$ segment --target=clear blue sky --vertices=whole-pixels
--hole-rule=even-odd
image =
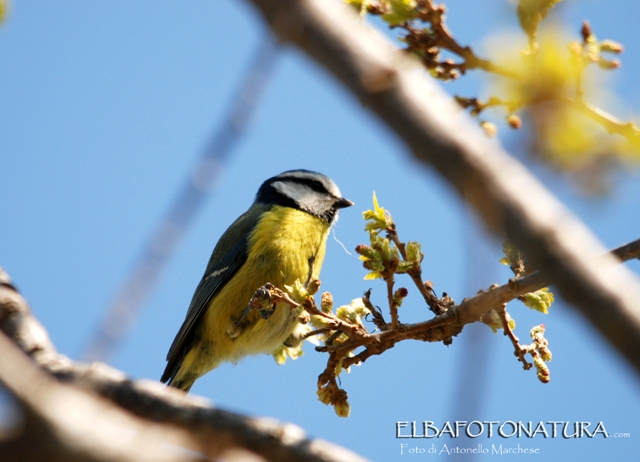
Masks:
[[[78,359],[118,288],[126,278],[143,244],[168,206],[214,127],[221,121],[232,94],[264,32],[264,26],[246,2],[221,0],[189,2],[12,2],[10,16],[0,28],[0,192],[3,220],[0,226],[0,265],[10,274],[61,352]],[[542,385],[516,362],[508,340],[481,325],[468,327],[451,346],[406,342],[342,376],[342,384],[350,396],[352,416],[342,420],[315,398],[316,379],[326,359],[307,345],[305,357],[279,368],[270,356],[249,358],[236,366],[224,365],[197,382],[192,391],[227,409],[294,422],[311,435],[333,441],[376,461],[404,460],[395,433],[395,421],[449,421],[458,420],[603,422],[608,432],[630,432],[631,438],[438,439],[436,448],[499,444],[539,448],[541,456],[512,456],[545,461],[628,459],[640,453],[640,382],[637,376],[572,308],[557,302],[546,317],[514,303],[510,310],[522,339],[534,324],[545,323],[553,356],[550,385]],[[499,264],[500,242],[479,239],[478,225],[455,194],[434,173],[413,163],[402,144],[322,69],[293,49],[282,56],[250,131],[228,161],[216,189],[184,241],[134,327],[111,362],[134,378],[158,379],[164,367],[166,352],[184,317],[188,304],[219,235],[250,203],[261,181],[290,168],[309,168],[328,174],[357,206],[344,211],[334,231],[351,255],[330,237],[322,278],[324,290],[330,290],[338,303],[347,303],[371,286],[376,304],[384,305],[383,283],[362,280],[365,273],[352,249],[366,240],[360,211],[370,208],[372,190],[392,213],[402,237],[423,242],[425,277],[458,301],[493,282],[506,282],[510,274]],[[629,110],[618,112],[623,119],[640,108],[640,42],[637,29],[640,3],[594,1],[568,2],[559,15],[577,32],[583,19],[589,19],[597,35],[624,43],[623,66],[612,82]],[[539,165],[535,170],[610,248],[640,237],[638,172],[618,176],[613,194],[594,200],[579,196],[564,180]],[[462,42],[479,43],[484,36],[506,26],[515,31],[515,17],[508,1],[448,1],[450,26]],[[400,315],[405,322],[424,319],[430,315],[405,280],[411,294]],[[461,361],[473,350],[482,361],[472,377],[461,375]],[[461,395],[476,387],[482,390],[473,410],[457,408]],[[478,86],[475,78],[450,89],[468,95]],[[428,449],[433,441],[411,440],[412,445]],[[504,141],[511,151],[519,145],[512,135]],[[421,460],[445,457],[425,454]],[[628,265],[640,273],[640,264]]]

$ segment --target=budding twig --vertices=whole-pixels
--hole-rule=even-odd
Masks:
[[[515,350],[514,354],[523,365],[524,370],[528,370],[532,368],[532,364],[527,361],[525,357],[526,351],[520,344],[518,338],[510,327],[509,322],[506,315],[506,303],[502,304],[500,308],[496,310],[502,322],[503,327],[504,335],[509,337],[513,345]]]
[[[405,21],[389,26],[406,32],[403,41],[407,46],[406,50],[419,57],[423,65],[431,71],[435,77],[444,80],[452,80],[469,70],[478,69],[516,81],[525,82],[527,77],[523,73],[478,56],[470,46],[463,46],[455,38],[447,26],[445,20],[446,8],[442,5],[437,5],[431,0],[417,0],[415,9]],[[585,102],[582,81],[582,71],[591,62],[586,55],[582,63],[577,66],[575,92],[573,96],[555,94],[553,99],[563,102],[590,119],[604,127],[609,133],[623,136],[635,146],[640,148],[640,129],[631,122],[622,122],[612,115]],[[367,2],[367,13],[378,16],[388,15],[392,12],[389,2]],[[534,24],[522,25],[529,36],[529,51],[537,50],[536,33],[539,18]],[[583,48],[587,48],[588,42],[596,40],[589,25],[585,20],[580,31],[583,41]],[[619,67],[619,62],[615,60],[599,59],[596,64],[605,69],[613,69]],[[463,61],[456,63],[449,59],[444,59],[440,56],[442,50],[446,50],[460,57]],[[603,41],[603,50],[619,54],[622,50],[621,45],[606,46],[611,41]],[[546,16],[548,8],[545,7],[542,17]],[[540,101],[529,101],[530,105]]]

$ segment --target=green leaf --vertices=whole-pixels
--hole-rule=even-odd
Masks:
[[[416,0],[389,0],[388,2],[391,12],[381,16],[383,20],[391,26],[395,26],[402,23],[409,21],[418,17],[418,12],[416,8]]]
[[[373,194],[373,198],[374,210],[367,210],[363,212],[363,217],[367,222],[365,226],[365,230],[371,232],[378,232],[384,230],[391,225],[390,215],[385,210],[385,209],[379,206],[375,192]]]
[[[407,260],[413,263],[420,263],[424,255],[421,253],[421,244],[413,241],[409,241],[406,246]]]
[[[371,272],[366,275],[365,274],[364,280],[370,280],[379,279],[383,279],[383,276],[378,272]]]
[[[371,0],[344,0],[347,4],[351,4],[352,5],[357,9],[359,10],[359,14],[362,18],[366,15],[368,7],[371,3]]]
[[[531,37],[535,37],[539,22],[543,20],[547,15],[550,9],[562,0],[521,0],[518,2],[517,13],[520,24],[524,31]]]
[[[412,269],[413,269],[414,265],[414,262],[400,261],[397,268],[396,269],[396,273],[398,274],[402,274],[406,273]]]
[[[499,315],[495,310],[490,310],[482,315],[481,322],[482,322],[490,327],[494,334],[503,329],[503,325]],[[515,320],[511,318],[510,314],[507,311],[506,318],[508,323],[511,330],[514,330],[516,326]]]
[[[306,299],[309,294],[304,286],[299,279],[297,279],[292,286],[284,285],[285,289],[292,298],[299,303],[303,303]]]
[[[547,314],[548,313],[548,309],[554,301],[554,296],[552,292],[549,292],[549,288],[544,288],[534,292],[523,295],[520,299],[524,304],[526,306],[537,311]]]
[[[273,357],[278,365],[285,365],[287,358],[294,360],[304,355],[302,348],[302,343],[295,347],[288,347],[283,344],[273,353]]]
[[[508,241],[506,239],[503,243],[503,254],[506,256],[499,261],[507,266],[510,266],[522,259],[523,257],[520,251]]]

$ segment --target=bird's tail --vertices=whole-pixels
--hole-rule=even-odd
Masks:
[[[175,379],[175,378],[170,380],[167,385],[173,387],[180,389],[186,392],[189,392],[194,383],[196,379],[195,377],[184,377],[179,379]]]
[[[160,380],[163,383],[167,383],[168,386],[174,387],[182,390],[188,392],[197,378],[191,374],[180,374],[180,371],[185,355],[184,353],[176,357],[170,358]]]

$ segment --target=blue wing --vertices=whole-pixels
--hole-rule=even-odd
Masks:
[[[211,301],[224,287],[245,263],[248,256],[248,237],[266,208],[255,205],[235,221],[223,235],[216,246],[209,261],[207,268],[194,294],[185,319],[167,354],[167,365],[161,378],[161,382],[171,381],[177,373],[186,355],[193,345],[194,338],[199,324]]]

